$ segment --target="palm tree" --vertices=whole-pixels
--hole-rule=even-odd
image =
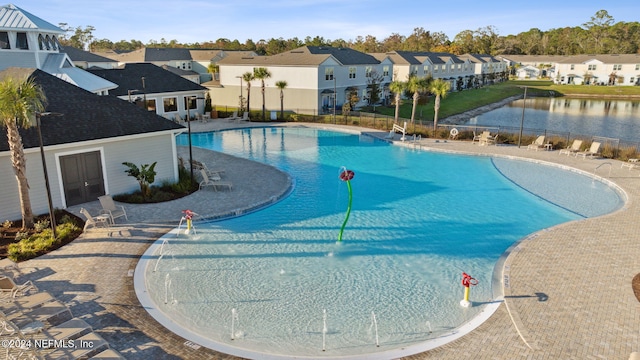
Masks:
[[[242,80],[244,80],[247,84],[247,112],[250,112],[250,93],[251,83],[255,78],[254,79],[254,74],[251,72],[245,72],[242,76]]]
[[[420,93],[425,91],[429,85],[429,80],[426,78],[420,78],[416,76],[410,76],[406,84],[406,88],[409,92],[413,93],[413,101],[411,117],[411,122],[414,123],[416,107],[420,96]]]
[[[395,95],[395,116],[394,120],[397,124],[398,121],[399,115],[399,108],[400,104],[401,96],[406,86],[406,84],[407,83],[395,80],[390,83],[389,87],[390,91],[394,93]]]
[[[284,120],[284,108],[283,103],[284,95],[283,90],[287,87],[288,83],[285,81],[277,81],[275,84],[275,85],[280,91],[280,101],[281,109],[280,114],[281,120]]]
[[[31,119],[35,118],[36,113],[44,110],[46,102],[46,97],[42,89],[30,78],[6,77],[0,84],[0,118],[2,126],[6,127],[12,165],[18,185],[22,217],[22,229],[33,228],[34,218],[29,195],[29,187],[26,175],[26,162],[22,140],[19,130],[20,127],[27,128],[31,125]]]
[[[207,68],[207,72],[212,74],[212,80],[217,80],[216,77],[216,75],[219,71],[219,67],[217,64],[211,63],[210,63]]]
[[[440,108],[440,104],[441,98],[446,97],[451,87],[450,83],[441,79],[435,79],[429,87],[429,91],[435,96],[434,109],[434,137],[437,129],[438,113]]]
[[[257,79],[261,80],[262,105],[262,120],[265,121],[265,79],[267,79],[271,77],[271,73],[269,72],[267,68],[261,67],[254,69],[254,78]]]

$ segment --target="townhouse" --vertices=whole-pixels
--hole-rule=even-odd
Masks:
[[[385,89],[392,80],[392,62],[388,57],[380,60],[373,56],[350,49],[319,46],[305,46],[290,51],[270,56],[244,56],[240,54],[231,54],[218,62],[220,77],[219,83],[207,84],[214,104],[238,107],[247,97],[247,84],[241,79],[244,73],[253,72],[255,68],[265,67],[271,74],[271,78],[265,79],[265,107],[270,110],[278,110],[280,106],[280,91],[274,84],[279,81],[286,81],[287,85],[284,91],[284,108],[295,112],[319,114],[332,112],[334,108],[340,109],[346,101],[353,102],[355,107],[367,104],[370,97],[371,82],[376,82],[379,89]],[[250,82],[249,109],[256,110],[262,108],[261,83],[258,79]]]

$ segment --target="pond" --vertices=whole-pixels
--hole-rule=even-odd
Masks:
[[[536,132],[535,130],[544,130],[554,133],[568,134],[572,136],[595,136],[612,138],[633,142],[640,142],[640,101],[562,98],[527,98],[524,114],[524,128]],[[472,118],[465,125],[499,126],[508,128],[519,129],[523,118],[523,109],[524,99],[513,102],[503,107]]]

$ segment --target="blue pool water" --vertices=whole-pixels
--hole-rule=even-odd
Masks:
[[[406,349],[429,340],[444,337],[483,312],[487,304],[495,300],[491,285],[495,262],[510,245],[535,231],[569,221],[614,211],[623,204],[617,193],[606,185],[579,174],[525,161],[421,152],[396,146],[362,135],[303,128],[256,128],[192,135],[194,145],[270,164],[290,174],[296,183],[289,196],[270,207],[237,218],[197,225],[197,235],[171,234],[160,251],[162,239],[143,256],[144,283],[154,314],[161,323],[192,341],[227,353],[254,358],[287,357],[398,357]],[[348,188],[338,177],[341,166],[354,170],[352,211],[341,242],[336,241],[347,209]],[[462,270],[480,280],[471,292],[472,308],[460,307],[464,289],[460,284]],[[574,204],[567,190],[591,199]],[[181,136],[177,143],[185,145],[187,139]]]

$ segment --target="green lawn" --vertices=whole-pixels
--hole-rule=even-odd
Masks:
[[[524,93],[524,87],[528,88],[526,93],[530,96],[549,96],[553,91],[554,96],[596,96],[605,98],[609,96],[629,96],[640,97],[640,86],[599,86],[577,85],[556,85],[551,81],[525,80],[517,80],[509,81],[477,89],[467,90],[459,92],[452,92],[442,99],[439,115],[439,119],[464,112],[485,105],[500,101],[506,98]],[[434,116],[434,98],[430,96],[425,105],[418,105],[416,112],[416,119],[432,121]],[[399,118],[411,118],[412,100],[403,100],[400,110]],[[388,107],[376,107],[376,112],[386,115],[395,116],[395,106]],[[363,111],[370,112],[371,108],[364,108]]]

